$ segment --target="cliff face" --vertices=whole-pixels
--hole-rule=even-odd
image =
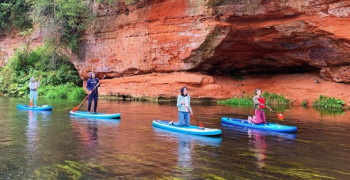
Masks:
[[[21,37],[23,36],[19,35],[19,31],[15,29],[12,29],[9,33],[1,34],[0,35],[0,68],[7,64],[10,58],[15,54],[16,50],[17,49],[21,48],[26,44],[32,49],[38,46],[42,46],[42,36],[40,31],[39,28],[35,28],[30,36],[26,37]]]
[[[342,0],[234,0],[139,0],[134,6],[128,6],[121,2],[118,7],[99,4],[95,4],[94,8],[98,18],[91,28],[87,31],[82,41],[79,55],[73,58],[73,62],[85,80],[89,71],[107,74],[109,78],[142,74],[153,72],[196,71],[220,74],[230,74],[234,72],[253,73],[258,72],[266,73],[305,72],[317,70],[321,70],[321,75],[328,79],[333,79],[338,82],[349,82],[349,73],[348,69],[350,52],[350,1]]]
[[[90,71],[98,72],[99,76],[106,74],[108,79],[100,91],[104,94],[120,94],[138,96],[151,96],[172,97],[178,95],[178,89],[184,85],[188,85],[192,91],[193,97],[203,97],[226,98],[243,95],[245,92],[249,93],[259,86],[273,92],[284,93],[300,102],[304,99],[315,98],[320,94],[350,99],[345,90],[348,85],[338,85],[334,82],[350,83],[349,59],[350,50],[350,1],[346,0],[197,0],[139,0],[131,7],[120,1],[118,7],[99,4],[93,6],[97,19],[85,34],[81,42],[81,48],[79,54],[73,57],[72,61],[79,71],[81,77],[86,80]],[[285,87],[296,91],[283,91],[279,85],[284,79],[278,81],[273,78],[262,77],[260,82],[256,76],[237,93],[235,87],[236,81],[229,78],[224,82],[220,81],[220,76],[226,76],[235,73],[249,74],[254,73],[266,74],[307,73],[306,75],[295,74],[296,81],[292,81],[294,75],[280,76],[275,77],[290,79],[291,86]],[[316,87],[313,80],[320,76],[335,83],[324,83]],[[340,91],[345,92],[336,93],[328,89],[338,87]],[[301,91],[305,93],[305,97],[299,97]],[[189,73],[170,73],[188,71]],[[306,81],[299,80],[304,76]],[[310,74],[318,71],[318,75]],[[233,87],[225,87],[230,83]],[[303,86],[300,82],[308,84]]]

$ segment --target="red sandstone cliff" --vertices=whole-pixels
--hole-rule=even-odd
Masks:
[[[31,49],[32,49],[36,47],[37,46],[41,46],[42,44],[42,38],[41,34],[40,29],[36,28],[33,31],[29,36],[25,38],[20,35],[18,30],[14,29],[11,30],[10,33],[2,34],[0,34],[0,67],[2,67],[6,64],[7,64],[10,58],[15,54],[16,50],[17,49],[22,48],[27,42]]]
[[[185,0],[140,0],[135,6],[127,6],[121,2],[117,8],[96,3],[94,7],[98,17],[82,40],[80,53],[72,60],[85,80],[89,71],[107,73],[109,78],[154,72],[195,71],[225,74],[232,72],[274,72],[279,73],[301,71],[322,70],[322,75],[338,82],[349,82],[347,78],[350,52],[350,34],[348,30],[350,26],[350,1],[344,0],[255,0],[249,1],[243,0],[235,1],[223,0],[219,1]]]
[[[203,97],[226,98],[233,96],[240,96],[243,91],[248,92],[259,86],[273,92],[282,93],[299,102],[304,99],[314,99],[320,94],[350,99],[346,90],[350,85],[327,82],[315,86],[314,79],[319,77],[311,73],[316,72],[328,81],[350,83],[350,30],[350,0],[239,0],[234,1],[226,0],[140,0],[134,6],[128,6],[122,2],[116,7],[95,3],[94,9],[98,17],[82,39],[80,53],[72,59],[82,78],[86,79],[90,70],[102,74],[106,74],[109,79],[101,89],[103,94],[123,94],[137,96],[161,96],[170,97],[175,96],[182,85],[189,85],[192,90],[192,95],[196,97]],[[271,77],[270,79],[255,77],[238,93],[235,86],[226,88],[225,84],[235,84],[234,80],[228,78],[224,81],[220,81],[220,76],[225,76],[236,73],[248,74],[255,73],[267,74],[272,73],[283,74],[297,72],[309,74],[296,74],[293,82],[293,75],[277,76],[281,80]],[[170,73],[188,71],[193,73]],[[299,97],[300,93],[305,93],[304,97]],[[279,84],[286,85],[286,82],[291,83],[286,87]],[[330,89],[338,87],[338,91]],[[202,75],[201,73],[214,75]]]

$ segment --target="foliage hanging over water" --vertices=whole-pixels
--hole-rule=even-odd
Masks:
[[[320,96],[317,100],[316,99],[313,103],[313,107],[317,108],[326,109],[343,109],[344,107],[345,102],[343,100],[337,99],[333,97],[329,97],[321,95]]]
[[[22,97],[29,94],[28,84],[31,77],[37,78],[42,77],[40,86],[38,89],[39,95],[43,95],[52,98],[79,98],[85,95],[82,85],[82,81],[79,76],[77,71],[66,56],[59,55],[55,48],[49,45],[45,45],[45,46],[37,48],[30,52],[25,48],[16,52],[7,65],[0,70],[0,90],[1,94],[5,94],[16,97]]]

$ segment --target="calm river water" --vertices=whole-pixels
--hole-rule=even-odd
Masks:
[[[49,104],[53,106],[53,112],[34,112],[17,110],[16,105],[20,103],[28,103],[28,99],[0,98],[0,179],[131,179],[135,178],[156,179],[171,179],[175,178],[186,179],[334,179],[350,179],[350,116],[349,112],[338,114],[327,114],[310,108],[306,109],[297,107],[284,110],[285,120],[281,122],[271,113],[267,114],[268,121],[282,124],[299,126],[298,132],[294,134],[272,133],[221,124],[220,118],[224,116],[244,118],[253,113],[252,108],[248,108],[212,105],[192,105],[194,112],[199,120],[207,127],[218,128],[222,129],[223,133],[221,137],[212,138],[173,133],[152,127],[152,119],[177,120],[177,109],[175,103],[135,102],[115,101],[100,99],[98,108],[99,112],[110,113],[122,113],[121,120],[100,120],[70,117],[68,112],[80,102],[76,101],[62,101],[39,99],[37,104]],[[86,103],[80,109],[86,110]],[[190,124],[196,124],[192,118]]]

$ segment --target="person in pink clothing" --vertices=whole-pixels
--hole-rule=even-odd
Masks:
[[[248,120],[248,121],[255,124],[266,124],[266,119],[264,109],[267,108],[271,111],[273,110],[269,107],[265,105],[265,99],[262,95],[262,92],[258,87],[255,91],[256,96],[253,97],[253,100],[255,112],[255,116],[251,117],[249,115]]]

